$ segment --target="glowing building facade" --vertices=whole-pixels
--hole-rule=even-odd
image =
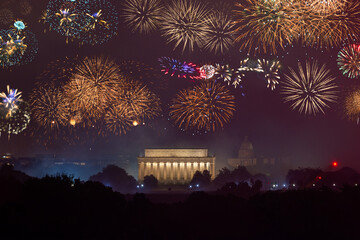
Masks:
[[[142,182],[145,176],[152,175],[156,177],[160,184],[185,184],[190,182],[195,172],[200,171],[208,170],[213,178],[215,177],[215,157],[208,157],[208,149],[145,149],[145,153],[144,157],[138,157],[138,180]]]

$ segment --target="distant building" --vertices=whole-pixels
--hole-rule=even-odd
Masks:
[[[228,164],[235,168],[239,166],[245,166],[249,172],[253,174],[262,173],[268,176],[281,176],[286,174],[287,169],[282,159],[271,157],[258,156],[255,154],[253,144],[249,140],[246,136],[240,147],[239,152],[237,158],[232,158],[228,159]]]
[[[200,171],[208,170],[213,178],[215,177],[215,157],[208,157],[208,149],[145,149],[145,157],[138,157],[138,180],[143,181],[144,177],[148,175],[154,175],[158,180],[160,184],[185,184],[190,182],[195,172]]]
[[[228,159],[228,161],[229,165],[235,168],[239,166],[243,166],[247,167],[250,166],[254,166],[257,164],[257,160],[254,156],[254,151],[252,143],[248,140],[248,136],[247,138],[246,136],[240,147],[239,151],[238,158],[232,158]]]

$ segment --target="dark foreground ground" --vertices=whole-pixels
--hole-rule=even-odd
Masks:
[[[11,179],[1,179],[0,184],[1,195],[0,200],[0,239],[154,239],[158,240],[165,239],[175,240],[180,239],[285,239],[360,239],[359,229],[360,223],[360,187],[344,187],[340,192],[327,189],[280,191],[264,192],[253,196],[247,199],[217,192],[210,193],[198,192],[182,194],[177,193],[165,194],[154,194],[147,196],[143,194],[123,195],[95,182],[75,183],[69,178],[59,176],[27,180],[22,183]],[[159,202],[172,202],[167,204]]]

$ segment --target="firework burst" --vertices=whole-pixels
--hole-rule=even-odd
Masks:
[[[225,86],[212,81],[208,81],[190,89],[186,89],[179,92],[173,102],[170,108],[170,115],[177,126],[181,129],[187,130],[191,129],[198,130],[215,131],[216,129],[223,128],[225,124],[229,122],[235,111],[235,98]]]
[[[233,38],[233,31],[232,18],[227,12],[223,11],[214,11],[210,16],[207,22],[207,26],[208,25],[204,40],[204,48],[207,49],[216,54],[219,53],[223,54],[228,51],[230,47],[232,47],[234,39]]]
[[[171,4],[166,7],[162,17],[163,17],[161,27],[162,33],[163,31],[163,36],[167,38],[169,42],[174,42],[175,44],[174,49],[181,45],[183,53],[187,47],[191,51],[193,51],[195,45],[201,47],[205,38],[207,29],[207,22],[209,10],[206,9],[205,6],[198,2],[190,0],[179,0],[177,1],[172,1]]]
[[[232,73],[233,71],[230,67],[229,65],[224,65],[216,64],[215,79],[224,81],[225,82],[231,82],[232,77]]]
[[[19,103],[22,102],[21,96],[22,98],[22,94],[20,91],[19,93],[17,89],[10,89],[9,84],[7,87],[7,93],[4,92],[0,93],[0,98],[2,98],[2,100],[0,103],[0,105],[4,107],[7,111],[6,118],[7,118],[11,117],[14,112],[19,108]]]
[[[236,70],[231,68],[229,65],[224,65],[216,64],[215,73],[214,77],[215,77],[216,80],[221,80],[228,83],[228,85],[233,85],[236,89],[238,85],[239,86],[242,81],[242,77],[246,76],[242,73],[241,69]]]
[[[315,11],[315,12],[328,14],[337,10],[338,9],[343,7],[347,0],[314,0],[310,1],[309,7]]]
[[[93,118],[100,118],[103,114],[109,102],[115,101],[118,92],[117,89],[119,82],[123,77],[120,73],[118,65],[111,60],[101,57],[95,57],[93,58],[86,58],[82,60],[80,64],[76,66],[74,73],[69,82],[64,86],[65,96],[70,105],[72,112],[79,112],[83,115]]]
[[[78,37],[82,43],[87,43],[92,45],[105,43],[117,33],[118,25],[118,14],[113,5],[107,0],[92,0],[90,1],[84,0],[80,5],[81,13],[83,16],[84,21],[82,23],[82,27]]]
[[[356,121],[358,125],[359,124],[360,116],[360,90],[358,89],[348,94],[350,95],[346,96],[345,103],[345,113],[349,120]]]
[[[36,123],[39,126],[45,130],[45,132],[50,131],[53,129],[58,129],[69,124],[70,118],[70,113],[68,104],[66,102],[61,88],[54,87],[53,84],[46,85],[38,84],[38,87],[34,89],[31,95],[30,100],[31,98],[30,105],[32,118]]]
[[[360,73],[360,45],[353,44],[351,45],[346,47],[341,50],[338,55],[337,63],[339,68],[345,76],[349,77],[350,78],[355,78],[359,77]]]
[[[130,130],[133,125],[134,117],[128,107],[127,107],[123,105],[118,105],[110,108],[107,112],[105,116],[105,124],[108,131],[111,132],[116,135],[120,135],[125,134]]]
[[[159,60],[162,70],[161,70],[164,74],[169,75],[172,77],[175,76],[179,78],[201,79],[200,72],[199,74],[199,69],[196,64],[192,63],[182,62],[172,58],[168,57],[160,57]]]
[[[123,11],[122,15],[128,27],[134,32],[138,32],[142,33],[147,34],[158,29],[160,23],[163,6],[160,0],[128,0],[124,2]]]
[[[157,116],[158,116],[161,111],[160,103],[160,99],[145,86],[141,82],[132,80],[126,80],[128,81],[123,81],[120,87],[118,95],[119,99],[114,104],[121,108],[126,108],[129,113],[136,119],[141,120],[148,119],[152,119]]]
[[[319,8],[305,6],[306,12],[304,10],[301,19],[302,23],[303,21],[301,35],[302,33],[303,42],[310,46],[315,46],[328,48],[341,45],[344,43],[351,43],[360,39],[360,27],[357,20],[360,18],[360,1],[321,1],[319,4],[329,3],[325,11],[319,10]]]
[[[243,50],[247,49],[250,52],[258,52],[262,51],[265,53],[269,52],[272,53],[276,53],[278,45],[279,46],[284,49],[284,45],[293,41],[293,37],[298,35],[298,30],[294,23],[294,18],[298,17],[299,11],[295,7],[290,0],[273,0],[269,1],[265,0],[247,0],[236,3],[235,18],[234,22],[235,26],[234,34],[236,35],[235,41],[241,42],[240,49]]]
[[[84,18],[82,12],[80,8],[80,4],[76,1],[56,0],[50,0],[48,4],[46,12],[43,16],[43,23],[49,23],[51,31],[53,29],[59,33],[67,37],[73,38],[78,36],[81,30],[84,23]]]
[[[328,73],[331,71],[326,69],[325,65],[319,66],[316,61],[311,64],[307,61],[305,69],[301,66],[301,63],[298,64],[299,69],[299,73],[296,72],[290,67],[290,76],[286,75],[283,84],[282,92],[285,96],[284,98],[285,102],[291,102],[291,109],[297,109],[300,113],[304,113],[310,115],[315,115],[320,112],[324,113],[324,108],[329,108],[329,103],[336,102],[337,98],[336,93],[337,86],[334,82],[335,78]]]
[[[216,70],[214,66],[212,65],[203,65],[199,70],[201,78],[205,79],[207,80],[212,78],[215,74]]]
[[[0,133],[7,133],[10,138],[11,133],[12,134],[16,135],[24,131],[28,126],[30,122],[30,116],[28,112],[26,104],[24,103],[10,116],[12,117],[5,117],[3,116],[7,114],[0,114]],[[4,109],[0,109],[1,112]],[[5,111],[7,112],[6,108]]]
[[[258,59],[258,63],[264,74],[265,79],[267,83],[267,87],[271,89],[272,90],[274,90],[277,84],[279,84],[280,76],[279,77],[280,62],[278,61],[271,61],[263,59]]]

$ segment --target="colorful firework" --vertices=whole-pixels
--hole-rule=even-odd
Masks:
[[[45,129],[45,132],[51,131],[53,129],[59,129],[60,127],[68,125],[70,120],[70,110],[68,105],[66,102],[61,88],[55,87],[52,83],[45,86],[39,83],[37,88],[33,90],[30,99],[31,99],[30,104],[32,118],[38,126],[41,126],[41,128]]]
[[[193,63],[182,62],[172,58],[166,57],[162,57],[158,59],[163,70],[161,70],[164,74],[172,76],[172,77],[175,76],[179,78],[201,79],[200,73],[199,72],[199,68]]]
[[[118,65],[114,61],[101,57],[90,58],[86,57],[76,67],[73,75],[68,83],[64,87],[64,95],[70,105],[72,112],[79,112],[84,116],[88,116],[97,119],[103,116],[105,108],[110,102],[115,100],[118,92],[118,87],[119,81],[123,78],[120,73]]]
[[[27,48],[27,46],[24,41],[24,38],[20,38],[20,36],[15,34],[13,31],[9,30],[0,30],[0,64],[4,67],[12,66],[18,64],[22,58]]]
[[[0,65],[4,67],[8,67],[16,65],[27,64],[33,60],[38,50],[38,43],[33,33],[25,29],[26,25],[21,21],[15,21],[14,25],[12,30],[0,30]]]
[[[163,13],[162,18],[161,28],[164,37],[168,39],[168,42],[174,42],[175,44],[174,49],[182,45],[182,51],[183,53],[187,47],[189,51],[193,51],[195,46],[202,47],[204,39],[206,35],[207,27],[206,23],[207,21],[207,16],[209,12],[205,7],[205,6],[198,2],[190,0],[181,0],[175,1],[175,0],[170,3],[172,4],[167,5]]]
[[[161,15],[163,10],[163,6],[160,0],[128,0],[124,2],[122,15],[125,21],[125,23],[133,32],[137,32],[147,34],[158,29],[159,25],[161,21]]]
[[[356,121],[358,125],[359,124],[360,116],[360,90],[358,89],[354,91],[352,91],[347,97],[346,95],[345,104],[345,113],[349,120],[354,121]]]
[[[202,78],[207,80],[212,78],[215,74],[216,70],[214,66],[212,65],[204,65],[200,68],[199,72],[200,72],[201,79]]]
[[[196,130],[214,131],[220,128],[223,128],[225,124],[229,122],[235,111],[235,98],[224,85],[211,81],[207,81],[198,86],[180,91],[175,98],[170,108],[170,115],[174,122],[180,129],[189,130],[191,129]]]
[[[264,77],[267,83],[267,88],[269,88],[272,90],[274,90],[277,84],[279,84],[280,76],[279,77],[280,62],[278,61],[271,61],[263,59],[258,59],[258,63],[260,68],[261,68],[263,73],[264,73]]]
[[[356,78],[360,76],[360,45],[354,44],[353,44],[344,48],[339,52],[337,62],[339,68],[345,76],[349,77],[350,78]]]
[[[157,95],[153,93],[144,85],[141,82],[132,80],[123,81],[119,89],[119,98],[114,104],[126,109],[130,113],[132,117],[138,120],[152,119],[160,114],[161,110],[160,104],[160,100]]]
[[[7,118],[11,117],[14,112],[16,112],[19,107],[19,103],[22,102],[21,96],[22,98],[22,94],[20,91],[19,93],[17,89],[10,89],[9,85],[7,85],[7,93],[4,92],[0,93],[0,98],[2,98],[2,100],[0,103],[7,111],[6,118]]]
[[[87,43],[92,45],[105,43],[117,33],[118,25],[118,14],[113,5],[107,0],[93,0],[89,1],[87,0],[83,0],[79,2],[80,6],[80,9],[84,19],[82,28],[79,34],[79,38],[82,43]]]
[[[86,43],[94,45],[97,44],[101,44],[107,41],[117,33],[118,23],[117,12],[112,4],[106,0],[94,0],[90,1],[86,0],[79,0],[75,1],[71,0],[50,0],[46,13],[43,14],[41,21],[50,25],[50,30],[54,29],[61,34],[66,36],[67,42],[70,37],[71,40],[75,39],[79,39],[81,43]]]
[[[46,14],[44,14],[43,19],[44,23],[49,23],[51,30],[54,30],[61,34],[66,36],[68,40],[68,38],[74,38],[78,36],[82,30],[85,23],[85,18],[84,13],[81,8],[81,1],[61,0],[50,0],[47,6]]]
[[[247,0],[236,3],[236,10],[234,11],[235,19],[234,23],[235,27],[234,34],[237,36],[235,40],[241,42],[240,49],[243,50],[247,49],[248,52],[252,52],[277,53],[277,47],[284,48],[285,44],[292,42],[292,38],[298,34],[298,30],[296,26],[294,26],[294,19],[299,15],[299,10],[295,8],[291,0],[273,0],[269,1],[265,0]]]
[[[299,69],[299,73],[295,72],[292,68],[289,68],[291,76],[285,75],[286,81],[283,82],[282,94],[286,95],[284,98],[285,102],[291,102],[291,109],[297,109],[301,113],[311,115],[315,115],[320,112],[324,113],[324,108],[329,108],[329,103],[336,102],[337,98],[336,93],[337,86],[334,82],[335,78],[328,73],[331,71],[326,69],[325,65],[320,66],[316,61],[311,64],[307,61],[304,70],[300,62],[298,65]]]
[[[109,109],[105,115],[105,123],[107,130],[111,132],[116,135],[121,135],[125,134],[130,130],[133,125],[133,124],[135,117],[133,116],[131,111],[126,106],[122,105],[116,105],[118,106],[113,106]]]
[[[0,134],[3,133],[7,133],[10,138],[11,133],[12,134],[16,135],[24,131],[28,126],[30,122],[30,116],[27,110],[26,104],[24,103],[10,116],[12,117],[5,117],[6,114],[0,114]],[[0,111],[2,112],[3,111],[7,112],[8,111],[0,106]]]
[[[233,32],[232,17],[227,13],[231,11],[230,10],[226,11],[216,11],[211,14],[207,22],[207,28],[206,33],[204,37],[204,48],[210,50],[211,52],[223,54],[228,51],[230,47],[232,47],[234,39],[233,36]]]

